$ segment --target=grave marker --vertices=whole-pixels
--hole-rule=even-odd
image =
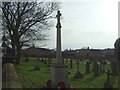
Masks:
[[[68,57],[66,60],[66,63],[68,63]]]
[[[89,73],[90,69],[90,64],[87,60],[86,65],[86,73]]]
[[[102,60],[100,63],[100,72],[103,72],[101,73],[105,72],[105,64]]]
[[[112,73],[111,74],[109,69],[106,73],[107,75],[107,80],[104,84],[104,88],[113,88],[112,84],[110,82],[110,76]]]
[[[94,65],[94,76],[98,76],[99,75],[98,70],[98,64],[95,60]]]
[[[79,59],[77,59],[77,71],[74,76],[74,78],[78,78],[77,79],[79,78],[83,78],[83,76],[79,70]]]
[[[71,69],[73,65],[72,64],[72,59],[70,59],[70,67]]]

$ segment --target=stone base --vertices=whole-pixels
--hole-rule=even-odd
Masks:
[[[63,64],[53,64],[55,65],[51,65],[51,81],[52,79],[51,87],[53,88],[57,88],[58,81],[59,82],[64,82],[67,86],[68,84],[68,66],[66,66]]]

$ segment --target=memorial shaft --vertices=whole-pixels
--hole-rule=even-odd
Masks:
[[[62,60],[61,45],[61,27],[60,18],[61,14],[60,11],[58,11],[56,16],[57,18],[57,27],[56,25],[57,31],[57,46],[55,47],[57,47],[56,51],[56,55],[57,63],[61,64],[60,63],[62,64],[63,63]]]
[[[61,49],[61,27],[60,18],[61,14],[60,11],[57,11],[57,16],[56,14],[57,20],[57,26],[56,24],[57,32],[57,37],[56,41],[57,39],[56,44],[56,63],[51,65],[51,81],[52,79],[51,87],[54,88],[58,88],[59,87],[58,84],[60,82],[64,82],[66,86],[67,84],[68,86],[68,66],[64,65],[63,63]]]

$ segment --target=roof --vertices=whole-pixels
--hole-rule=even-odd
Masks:
[[[31,47],[24,50],[26,51],[32,49],[34,49],[44,51],[51,51],[51,50],[43,48],[39,48]]]

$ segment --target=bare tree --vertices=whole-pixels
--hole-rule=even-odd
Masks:
[[[2,25],[3,25],[5,29],[4,29],[5,31],[8,35],[13,49],[16,53],[16,63],[18,64],[20,63],[21,49],[23,46],[27,44],[28,45],[35,41],[41,40],[45,40],[46,35],[41,34],[41,31],[46,29],[50,29],[51,25],[48,21],[55,17],[53,17],[54,12],[59,9],[59,3],[57,2],[24,2],[3,2],[1,3],[2,13]]]

